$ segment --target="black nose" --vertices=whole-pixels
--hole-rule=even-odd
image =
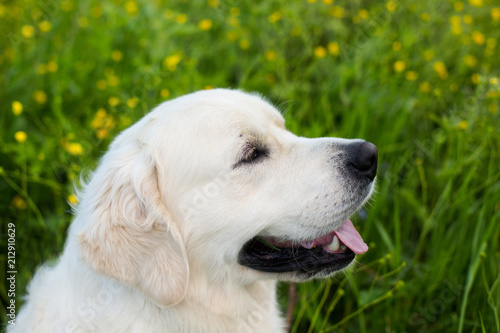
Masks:
[[[351,155],[348,161],[348,165],[354,172],[360,176],[369,178],[371,181],[375,178],[377,169],[378,153],[377,147],[373,144],[365,141],[359,144],[359,146],[351,150]]]

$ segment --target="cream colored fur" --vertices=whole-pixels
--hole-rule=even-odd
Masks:
[[[341,173],[332,166],[332,144],[342,144],[348,140],[330,138],[310,139],[297,137],[285,129],[283,118],[277,110],[258,96],[232,90],[218,89],[194,93],[162,104],[116,138],[80,195],[75,218],[70,228],[64,252],[55,265],[42,267],[31,282],[25,304],[9,332],[277,332],[284,331],[284,323],[275,299],[276,279],[295,280],[294,275],[262,273],[239,265],[237,261],[238,252],[246,241],[258,234],[279,236],[299,241],[317,237],[339,226],[360,205],[345,199],[352,196]],[[263,141],[272,152],[269,159],[251,166],[235,167],[245,143],[253,140]]]

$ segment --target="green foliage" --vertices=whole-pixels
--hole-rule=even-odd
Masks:
[[[17,299],[18,303],[39,264],[55,258],[62,250],[65,232],[72,218],[69,201],[75,202],[73,184],[79,182],[79,173],[92,170],[114,136],[161,102],[202,88],[229,87],[261,92],[286,113],[287,126],[297,134],[312,137],[321,136],[362,137],[379,146],[378,192],[370,205],[353,219],[371,250],[358,258],[357,268],[347,274],[298,286],[299,299],[294,314],[292,332],[500,332],[498,316],[500,304],[500,188],[499,147],[500,5],[493,0],[445,1],[274,1],[256,2],[236,0],[184,1],[106,1],[88,0],[0,1],[0,28],[4,32],[0,42],[1,104],[0,121],[0,202],[2,242],[1,262],[6,266],[7,222],[16,223]],[[9,301],[3,285],[0,294],[4,306]],[[280,295],[286,305],[286,291]],[[4,280],[6,267],[0,274]]]

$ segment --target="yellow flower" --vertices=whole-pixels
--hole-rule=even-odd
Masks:
[[[499,81],[498,77],[492,77],[489,79],[489,83],[492,85],[498,85]]]
[[[239,16],[241,12],[241,10],[237,7],[232,7],[230,10],[230,15],[235,16]]]
[[[462,29],[460,24],[456,25],[452,25],[451,29],[453,34],[456,35],[460,35],[462,33]]]
[[[452,33],[456,35],[460,35],[462,32],[461,23],[461,19],[459,16],[455,15],[450,18],[450,21]]]
[[[104,118],[103,127],[105,129],[112,129],[115,125],[115,121],[111,115],[108,116]]]
[[[229,18],[228,16],[227,22],[230,26],[234,27],[238,27],[240,24],[240,20],[235,16],[230,16]]]
[[[397,3],[394,1],[388,1],[386,4],[386,8],[389,12],[394,13],[397,7]]]
[[[316,3],[317,0],[308,0],[309,3]]]
[[[169,97],[170,93],[171,92],[167,89],[161,89],[160,94],[162,98],[166,98]]]
[[[458,125],[457,123],[457,127],[459,130],[463,130],[467,129],[468,125],[468,122],[466,120],[462,120]]]
[[[402,60],[398,60],[393,64],[393,68],[395,72],[399,73],[403,71],[405,71],[404,70],[406,66],[405,62]]]
[[[277,12],[274,12],[270,15],[268,19],[270,23],[275,23],[281,19],[282,18],[282,14],[281,13],[276,11]]]
[[[12,104],[12,111],[14,115],[19,116],[23,111],[23,105],[18,101],[13,101]]]
[[[421,82],[419,86],[420,91],[424,92],[425,93],[429,93],[431,90],[432,89],[430,83],[429,83],[425,81],[423,82]]]
[[[49,62],[46,66],[46,67],[48,71],[53,73],[57,72],[58,68],[58,64],[54,61],[49,61]]]
[[[240,48],[244,50],[245,50],[249,49],[250,45],[250,42],[246,39],[242,39],[239,44]]]
[[[464,62],[467,66],[472,67],[476,66],[478,62],[477,58],[472,55],[468,55],[464,57]]]
[[[26,141],[27,139],[27,134],[23,131],[17,131],[16,133],[15,131],[14,137],[17,142],[22,143]]]
[[[407,71],[405,74],[406,79],[410,81],[415,81],[418,77],[418,73],[414,71]]]
[[[291,35],[296,36],[300,36],[302,32],[302,31],[301,27],[297,26],[295,26],[291,29],[290,33]]]
[[[38,90],[36,90],[33,94],[33,99],[39,104],[45,104],[47,101],[47,96],[45,92]]]
[[[486,98],[498,98],[500,96],[500,92],[498,91],[491,90],[486,94]]]
[[[237,17],[233,16],[230,16],[227,21],[228,21],[229,25],[231,25],[233,27],[238,27],[240,23]]]
[[[51,30],[51,23],[47,21],[43,21],[41,22],[40,22],[38,26],[41,31],[43,32],[47,32]]]
[[[106,79],[108,80],[108,84],[113,87],[117,86],[118,85],[120,81],[118,77],[115,75],[111,75]]]
[[[497,43],[496,39],[492,38],[489,38],[486,40],[487,48],[492,49],[494,49],[495,48]]]
[[[79,143],[69,143],[65,145],[65,148],[68,153],[72,155],[82,155],[83,153],[83,148],[81,144]]]
[[[476,73],[472,75],[471,78],[472,83],[476,85],[480,83],[481,78],[479,74]]]
[[[4,16],[6,11],[5,6],[4,7],[1,3],[0,5],[0,17],[3,17]]]
[[[40,75],[46,74],[47,70],[47,66],[44,64],[39,64],[37,67],[37,73]]]
[[[345,15],[345,9],[339,6],[332,6],[329,10],[329,14],[334,17],[341,18],[343,18]]]
[[[120,100],[116,97],[109,97],[108,102],[108,104],[112,107],[113,107],[117,106],[120,102]]]
[[[433,59],[434,57],[434,51],[432,50],[426,50],[423,52],[423,56],[426,61],[429,61]]]
[[[497,104],[490,103],[488,106],[488,109],[491,114],[494,115],[498,113],[498,108]]]
[[[177,53],[175,54],[174,54],[165,58],[163,63],[164,67],[168,67],[166,68],[171,71],[175,71],[178,65],[182,59],[182,55],[181,53]]]
[[[82,28],[84,28],[88,26],[88,18],[86,17],[81,17],[77,19],[77,21],[78,25]]]
[[[95,18],[97,18],[101,16],[103,12],[101,7],[97,5],[91,8],[91,15]]]
[[[25,209],[27,205],[25,201],[21,196],[17,195],[13,198],[12,203],[12,205],[16,208],[20,210],[24,210]]]
[[[201,30],[206,31],[210,29],[211,29],[212,25],[212,21],[209,19],[202,19],[204,20],[200,21],[198,25]]]
[[[123,58],[123,53],[119,50],[113,50],[111,53],[111,57],[113,61],[118,62],[120,62]]]
[[[485,37],[481,32],[477,31],[473,31],[472,34],[472,38],[474,42],[475,43],[479,45],[483,45],[485,41]]]
[[[424,21],[429,21],[430,19],[431,18],[429,13],[425,12],[421,14],[421,19]]]
[[[136,2],[134,1],[127,1],[124,6],[126,11],[129,15],[136,15],[138,12],[138,7]]]
[[[358,16],[362,19],[368,19],[370,16],[369,12],[365,9],[361,9],[360,11],[359,9]]]
[[[397,51],[401,50],[402,46],[401,42],[397,41],[395,42],[394,42],[392,46],[393,50]]]
[[[329,5],[331,5],[332,4],[334,0],[322,0],[324,4]]]
[[[212,85],[207,85],[202,89],[207,90],[215,89],[214,88],[214,86]]]
[[[69,0],[65,0],[60,3],[60,5],[62,10],[65,11],[69,11],[73,9],[73,2]]]
[[[210,7],[214,8],[218,7],[220,3],[219,0],[209,0],[208,3]]]
[[[328,51],[329,53],[335,56],[338,56],[340,53],[340,47],[338,43],[336,42],[331,42],[327,44]]]
[[[175,19],[177,23],[184,24],[187,20],[187,15],[183,14],[178,14]]]
[[[23,25],[21,29],[21,34],[26,38],[31,38],[33,37],[35,32],[34,28],[30,25]]]
[[[129,108],[135,108],[135,107],[138,103],[139,102],[139,98],[135,97],[131,97],[133,98],[129,98],[126,103]]]
[[[12,60],[15,58],[16,54],[16,50],[12,47],[7,47],[4,49],[4,53],[5,59],[9,59]]]
[[[101,79],[97,81],[96,85],[99,90],[105,90],[107,86],[107,82],[105,80]]]
[[[91,126],[94,130],[97,129],[103,125],[104,119],[107,115],[106,111],[104,108],[100,108],[97,112],[92,122],[91,121]]]
[[[482,7],[483,5],[483,1],[481,0],[468,0],[469,4],[476,7]]]
[[[67,199],[70,204],[73,205],[77,204],[78,203],[78,199],[77,198],[74,194],[70,194]]]
[[[464,7],[464,4],[461,2],[455,2],[453,6],[454,6],[454,10],[458,12],[462,11]]]
[[[231,32],[228,32],[227,37],[230,42],[235,42],[237,40],[238,36],[237,32],[233,31],[229,31]]]
[[[446,66],[443,62],[439,61],[435,61],[433,65],[433,70],[437,73],[440,78],[444,80],[445,79],[448,77],[448,72]]]
[[[325,48],[322,46],[318,46],[314,49],[314,53],[317,58],[323,58],[325,57],[327,53]]]
[[[270,50],[266,51],[264,55],[265,55],[266,60],[271,61],[272,61],[276,60],[278,55],[277,56],[277,52],[273,50]]]
[[[464,15],[463,18],[464,23],[470,25],[473,23],[473,17],[470,15]]]
[[[492,8],[490,12],[491,16],[494,21],[500,21],[500,8],[494,7],[496,8]]]
[[[96,114],[96,117],[102,118],[106,117],[107,114],[105,109],[104,108],[100,108],[100,110],[99,108]]]
[[[128,127],[132,122],[132,120],[128,117],[125,117],[121,118],[121,123],[123,127]]]
[[[100,139],[103,139],[107,137],[109,133],[107,129],[101,128],[96,131],[96,137]]]
[[[454,16],[451,16],[449,20],[452,25],[459,25],[461,23],[461,19],[460,16],[456,15],[452,15]]]

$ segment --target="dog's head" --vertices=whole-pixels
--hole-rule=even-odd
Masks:
[[[124,132],[113,142],[86,190],[78,211],[79,227],[75,227],[83,259],[96,270],[142,290],[158,304],[166,306],[175,304],[183,298],[190,278],[201,277],[212,282],[229,278],[240,283],[272,277],[284,280],[302,281],[310,278],[327,276],[347,266],[357,254],[365,252],[367,247],[348,218],[369,199],[373,189],[377,165],[377,148],[366,141],[329,138],[310,139],[298,137],[286,130],[283,118],[276,109],[259,97],[232,90],[217,89],[194,93],[162,104],[136,124]]]

